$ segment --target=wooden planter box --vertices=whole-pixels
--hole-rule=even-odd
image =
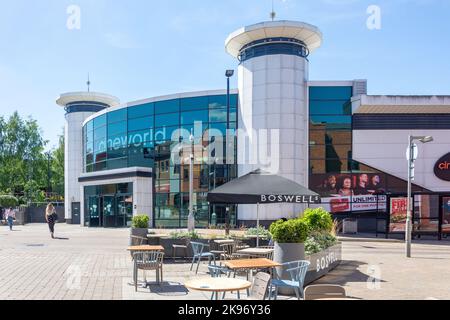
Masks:
[[[341,263],[342,259],[342,244],[338,243],[336,246],[331,247],[326,250],[316,254],[306,257],[311,263],[310,267],[307,273],[305,280],[305,286],[309,285],[322,277],[326,275],[337,267]]]

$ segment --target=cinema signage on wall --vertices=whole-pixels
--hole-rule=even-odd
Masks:
[[[446,154],[446,155],[439,159],[435,166],[434,171],[435,175],[440,179],[446,181],[450,181],[450,153]]]

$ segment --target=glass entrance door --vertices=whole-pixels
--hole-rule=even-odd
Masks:
[[[103,225],[100,225],[106,228],[115,228],[116,226],[116,209],[114,203],[115,197],[113,196],[103,196],[102,199],[102,205],[103,221]]]
[[[100,213],[100,201],[99,197],[95,196],[91,196],[88,200],[88,215],[85,219],[85,223],[86,221],[90,227],[98,227],[102,226],[102,216]]]
[[[131,222],[133,215],[133,205],[132,196],[119,196],[116,198],[117,208],[117,226],[118,228],[125,227],[129,227],[131,226]]]
[[[450,235],[450,197],[443,197],[442,200],[443,205],[442,220],[442,233],[446,236]]]

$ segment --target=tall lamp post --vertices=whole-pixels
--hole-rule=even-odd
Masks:
[[[230,166],[228,162],[229,143],[230,118],[230,79],[234,74],[234,70],[226,70],[225,77],[226,75],[227,81],[227,126],[225,144],[226,142],[226,171],[227,177],[226,181],[228,182],[230,177]],[[226,235],[228,236],[230,233],[230,210],[229,206],[227,206],[226,211]]]
[[[413,211],[412,204],[413,206],[413,201],[411,201],[412,195],[412,181],[414,180],[414,176],[415,162],[418,156],[417,145],[414,144],[414,141],[419,141],[423,143],[428,143],[434,141],[433,136],[415,136],[409,135],[408,140],[407,158],[408,162],[408,185],[407,206],[406,236],[406,254],[407,258],[411,258],[412,229]]]
[[[194,152],[194,136],[191,130],[190,140],[191,144],[190,160],[189,181],[189,206],[188,227],[188,231],[190,232],[194,232],[195,230],[195,222],[193,198],[194,180],[193,182],[194,175],[193,170],[194,172],[194,159],[195,161]]]

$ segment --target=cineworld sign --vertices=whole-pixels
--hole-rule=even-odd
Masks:
[[[434,171],[435,175],[440,179],[446,181],[450,181],[450,153],[448,153],[440,159],[438,161],[435,166]]]
[[[261,199],[260,203],[296,203],[301,204],[316,203],[321,203],[321,199],[320,196],[305,196],[285,195],[261,195]]]

